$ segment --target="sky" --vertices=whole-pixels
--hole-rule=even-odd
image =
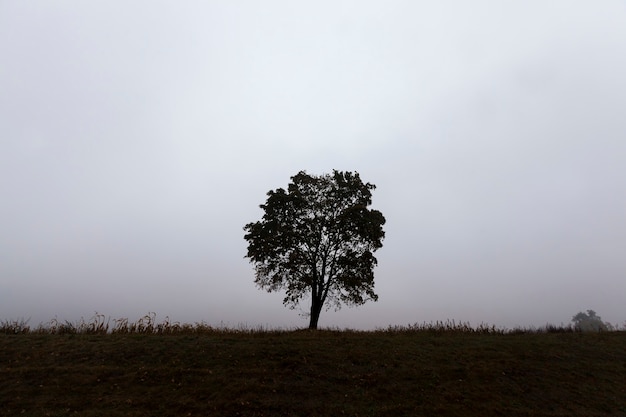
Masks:
[[[512,328],[568,323],[577,312],[593,309],[606,321],[621,325],[626,321],[626,2],[622,0],[400,1],[157,1],[0,0],[0,320],[27,318],[31,326],[51,320],[89,319],[95,313],[134,320],[149,312],[185,323],[205,322],[214,326],[287,328],[307,326],[307,300],[295,311],[284,307],[281,293],[268,293],[255,287],[253,266],[247,261],[243,225],[261,219],[267,191],[283,187],[301,170],[316,175],[338,170],[359,172],[363,180],[376,185],[372,206],[386,216],[384,247],[376,253],[375,287],[380,300],[360,307],[321,312],[320,327],[371,329],[449,319]]]

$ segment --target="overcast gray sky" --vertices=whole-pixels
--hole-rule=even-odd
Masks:
[[[626,319],[626,1],[618,1],[276,1],[0,1],[0,319],[31,318],[31,326],[54,318],[73,320],[95,313],[134,319],[150,311],[182,322],[279,327],[307,326],[307,320],[281,305],[282,295],[257,290],[251,265],[246,261],[242,226],[260,219],[266,191],[285,186],[300,169],[316,175],[336,169],[358,171],[364,180],[377,185],[372,204],[387,217],[385,246],[377,253],[376,288],[380,301],[357,308],[323,312],[319,325],[366,329],[426,321],[452,319],[510,327],[567,323],[576,312],[593,309],[606,320],[621,325]]]

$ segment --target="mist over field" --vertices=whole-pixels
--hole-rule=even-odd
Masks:
[[[283,294],[269,294],[254,287],[254,271],[246,259],[243,225],[260,219],[267,191],[286,186],[291,176],[302,170],[315,175],[339,170],[359,172],[363,180],[375,184],[372,207],[384,213],[386,235],[374,274],[379,302],[321,313],[320,326],[363,329],[451,319],[509,327],[567,323],[579,312],[592,309],[614,325],[626,322],[626,139],[626,3],[619,1],[472,1],[415,2],[411,1],[223,2],[87,2],[67,1],[0,2],[0,260],[0,319],[31,318],[31,326],[55,318],[73,320],[99,313],[133,320],[151,311],[181,322],[280,327],[306,326],[307,300],[294,312],[282,306]]]

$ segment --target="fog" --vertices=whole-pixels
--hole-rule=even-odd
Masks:
[[[376,185],[372,204],[387,218],[385,246],[377,253],[376,286],[379,302],[322,313],[319,326],[364,329],[450,319],[508,327],[568,323],[576,312],[592,309],[614,325],[626,322],[626,116],[626,4],[622,1],[440,1],[334,1],[296,2],[271,0],[266,2],[62,1],[0,2],[0,319],[30,318],[31,326],[52,319],[73,320],[99,313],[133,320],[149,312],[181,322],[206,322],[212,325],[287,327],[306,326],[307,302],[293,311],[282,306],[282,295],[256,289],[252,265],[247,262],[243,225],[260,219],[267,191],[285,186],[299,170],[319,175],[336,169],[360,172],[362,179]]]

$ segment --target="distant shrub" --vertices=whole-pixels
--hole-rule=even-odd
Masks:
[[[609,331],[614,330],[612,324],[603,322],[600,316],[597,316],[596,312],[588,309],[586,313],[580,312],[573,316],[572,321],[574,324],[574,328],[578,331],[586,332],[590,332]]]

